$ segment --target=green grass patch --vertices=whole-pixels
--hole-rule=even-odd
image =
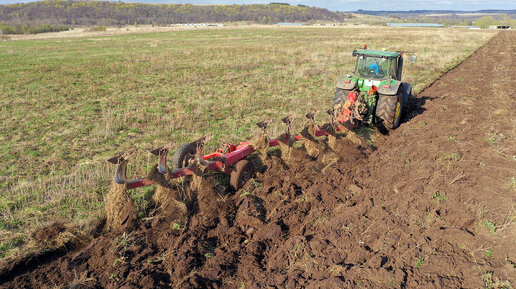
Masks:
[[[490,234],[495,234],[497,233],[497,229],[494,223],[490,222],[491,221],[484,220],[482,223],[487,232],[492,233]]]
[[[9,240],[0,242],[0,258],[4,258],[10,255],[11,251],[15,248],[20,246],[24,244],[25,238],[24,236],[18,236]]]
[[[441,194],[440,192],[436,192],[432,197],[432,198],[438,200],[436,201],[442,202],[446,201],[447,197],[446,194]]]
[[[252,192],[245,190],[244,189],[240,195],[240,197],[244,197],[252,194],[250,193]]]
[[[421,258],[417,260],[416,264],[416,268],[420,268],[425,261],[425,259],[423,258]]]

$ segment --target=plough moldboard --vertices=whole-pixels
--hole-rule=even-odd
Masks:
[[[316,110],[305,115],[308,120],[305,128],[301,134],[292,134],[292,126],[293,116],[287,116],[281,120],[286,126],[286,132],[277,139],[269,139],[267,130],[270,120],[257,123],[261,131],[260,139],[264,140],[260,146],[251,142],[241,142],[236,145],[224,143],[223,147],[210,154],[204,154],[203,150],[210,137],[203,137],[193,142],[185,144],[179,147],[173,156],[172,161],[173,170],[169,168],[167,162],[168,155],[171,150],[173,143],[155,149],[149,152],[158,157],[157,171],[169,180],[196,174],[199,168],[222,172],[231,175],[230,184],[238,191],[254,174],[255,168],[246,158],[259,149],[261,153],[269,148],[277,146],[290,148],[297,141],[316,142],[316,137],[331,135],[356,127],[347,120],[337,116],[333,108],[327,112],[330,116],[330,123],[322,128],[315,121]],[[126,189],[132,189],[156,184],[156,181],[148,178],[143,178],[131,180],[127,180],[127,164],[129,159],[138,149],[133,149],[107,160],[117,166],[114,178],[115,182],[120,185],[125,185]]]

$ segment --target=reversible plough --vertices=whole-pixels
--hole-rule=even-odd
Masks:
[[[301,134],[292,134],[292,126],[293,116],[286,117],[281,120],[286,126],[286,132],[277,139],[270,139],[266,130],[271,121],[262,121],[256,124],[260,129],[260,134],[255,141],[241,142],[237,144],[224,144],[223,147],[210,154],[204,154],[204,147],[211,137],[204,137],[190,143],[185,144],[179,147],[172,158],[173,170],[168,167],[167,157],[173,145],[172,143],[155,149],[149,152],[158,157],[157,171],[168,180],[176,179],[195,174],[201,169],[205,169],[222,172],[230,175],[230,185],[238,190],[254,175],[255,169],[252,163],[246,158],[256,151],[266,156],[268,148],[279,146],[282,154],[289,154],[284,149],[291,150],[295,142],[304,141],[307,154],[314,158],[320,153],[311,147],[319,142],[316,138],[326,136],[333,139],[337,137],[337,133],[349,130],[351,123],[337,116],[335,109],[328,110],[331,120],[329,124],[322,126],[317,125],[315,119],[316,111],[306,114],[307,123]],[[129,158],[135,153],[136,148],[107,160],[117,166],[114,178],[115,184],[124,185],[128,190],[156,184],[156,181],[150,178],[143,178],[131,180],[127,180],[127,166]]]

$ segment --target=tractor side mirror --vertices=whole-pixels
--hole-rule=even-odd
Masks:
[[[355,57],[357,56],[357,51],[355,48],[352,53],[352,56]]]
[[[412,64],[413,63],[416,63],[417,57],[416,55],[412,55],[410,60]]]

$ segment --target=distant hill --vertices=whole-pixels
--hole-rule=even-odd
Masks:
[[[325,9],[301,5],[297,6],[292,6],[288,4],[278,3],[259,5],[202,5],[180,4],[149,4],[97,1],[77,1],[50,0],[22,4],[0,5],[0,23],[7,25],[67,25],[71,26],[82,25],[120,25],[149,24],[196,23],[248,21],[265,24],[271,24],[279,22],[335,21],[339,22],[352,17],[351,13],[333,12]]]

